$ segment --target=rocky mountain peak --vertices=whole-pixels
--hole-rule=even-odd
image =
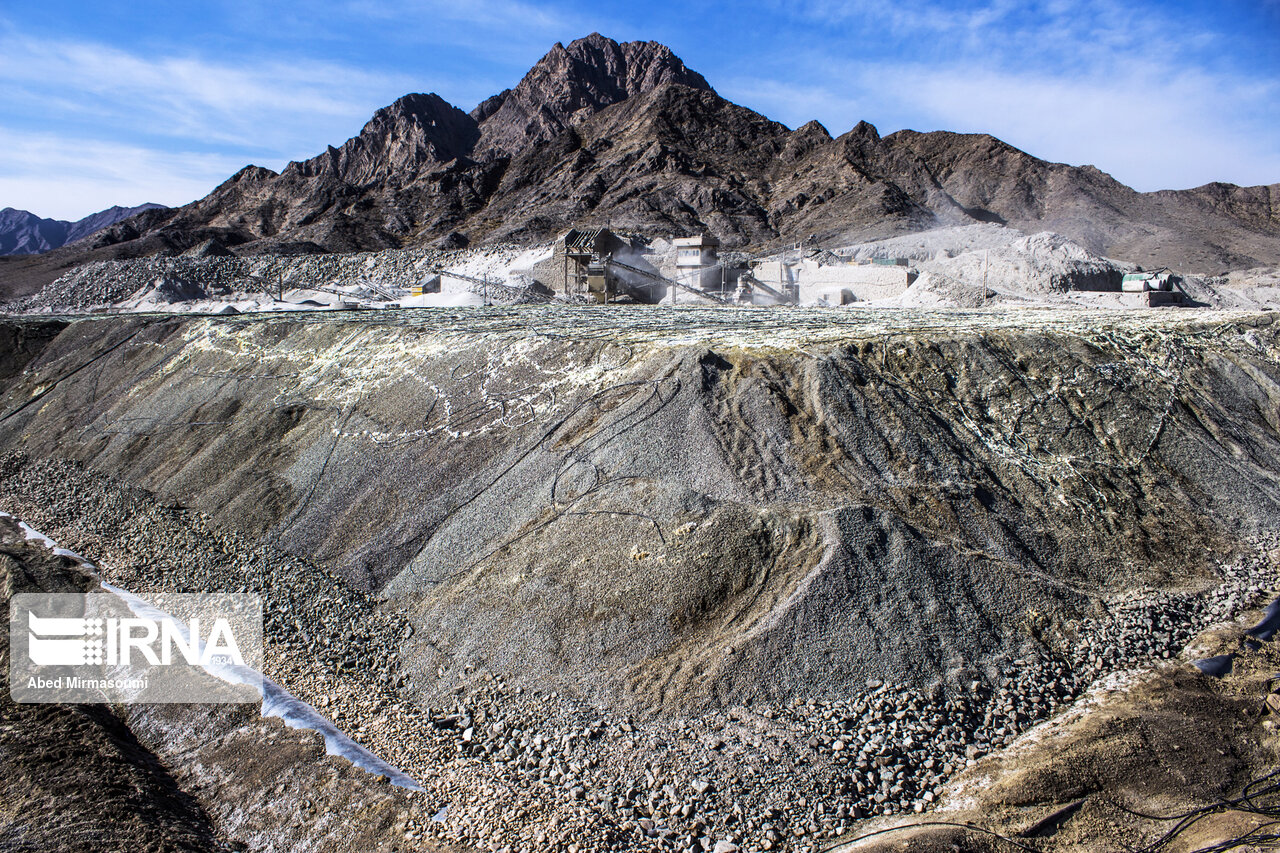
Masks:
[[[816,149],[827,145],[833,140],[826,128],[819,121],[813,120],[791,132],[786,139],[784,147],[779,156],[782,160],[789,163],[800,159]]]
[[[672,82],[707,91],[713,91],[703,76],[690,69],[667,47],[656,42],[629,42],[620,44],[595,32],[566,46],[557,43],[525,76],[515,88],[480,105],[471,115],[484,123],[478,151],[510,155],[557,136],[562,130],[613,104]]]
[[[268,168],[250,164],[242,168],[224,182],[219,188],[235,184],[261,182],[276,178],[279,174]]]
[[[468,155],[479,137],[478,127],[474,119],[436,95],[415,93],[403,96],[390,105],[377,110],[359,134],[336,149],[332,147],[314,159],[289,166],[307,177],[326,174],[357,186],[388,178],[403,179],[417,174],[422,168],[443,164]]]
[[[879,142],[881,138],[879,133],[876,127],[865,120],[862,120],[849,131],[850,138],[863,139],[874,142]]]

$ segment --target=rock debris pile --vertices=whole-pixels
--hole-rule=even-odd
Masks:
[[[446,291],[479,291],[481,278],[496,283],[473,303],[504,304],[546,300],[549,288],[561,288],[559,267],[532,275],[535,264],[551,257],[551,245],[496,244],[470,249],[415,248],[346,254],[233,256],[227,253],[90,262],[73,270],[35,294],[10,304],[14,312],[72,314],[114,311],[175,311],[205,313],[317,309],[344,302],[375,307],[398,304],[420,307],[464,304],[455,298],[428,302],[408,298],[418,284],[437,288],[436,270],[444,268],[468,278],[447,278]],[[1121,278],[1136,266],[1100,256],[1056,232],[1025,234],[1016,229],[992,224],[947,227],[831,249],[800,246],[764,257],[726,250],[720,259],[734,269],[745,268],[754,260],[786,263],[800,283],[846,273],[843,265],[895,258],[908,261],[916,283],[897,297],[868,296],[869,303],[887,307],[971,308],[996,306],[1063,305],[1109,308],[1135,307],[1119,295]],[[1280,303],[1273,270],[1264,269],[1208,278],[1185,276],[1178,280],[1194,306],[1268,308]],[[672,250],[667,240],[655,238],[645,258],[659,265]]]
[[[346,254],[233,257],[160,257],[132,260],[91,262],[75,269],[32,296],[15,304],[16,310],[24,312],[80,313],[127,300],[152,288],[185,289],[188,298],[267,297],[263,290],[274,291],[283,284],[285,290],[304,290],[311,286],[334,288],[357,288],[372,285],[405,289],[432,277],[431,267],[449,261],[452,253],[429,249],[418,249]],[[382,298],[376,291],[369,290],[368,297]]]
[[[837,701],[804,700],[736,706],[677,716],[595,707],[552,692],[523,690],[472,664],[470,684],[456,688],[452,702],[426,708],[412,701],[411,685],[399,670],[398,649],[412,629],[369,597],[302,560],[239,535],[212,530],[200,515],[159,505],[152,497],[70,463],[39,461],[11,452],[0,459],[0,505],[95,561],[108,580],[137,592],[252,591],[265,596],[268,675],[319,709],[355,738],[424,784],[403,830],[405,844],[460,843],[485,849],[591,851],[650,849],[731,853],[737,849],[818,851],[868,816],[918,813],[932,808],[949,778],[1075,700],[1102,677],[1177,658],[1194,635],[1268,599],[1276,583],[1275,540],[1261,543],[1256,553],[1220,566],[1220,582],[1205,591],[1135,591],[1098,605],[1091,616],[1064,624],[1028,616],[1023,652],[986,671],[974,670],[965,690],[950,693],[868,680],[863,689]]]

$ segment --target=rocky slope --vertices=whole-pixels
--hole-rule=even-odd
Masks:
[[[155,850],[197,853],[281,850],[383,851],[399,849],[406,823],[427,805],[405,788],[393,787],[338,758],[325,755],[324,744],[314,732],[289,730],[281,720],[262,718],[254,705],[97,705],[15,704],[5,689],[0,706],[0,848],[16,851]],[[54,554],[25,535],[14,519],[0,517],[0,613],[7,621],[11,594],[45,592],[99,592],[98,583],[71,560]],[[8,632],[0,637],[0,677],[8,682]],[[330,814],[348,817],[341,821],[321,816]]]
[[[336,776],[303,741],[212,712],[138,710],[126,722],[145,749],[169,762],[174,786],[198,800],[164,812],[174,831],[283,849],[337,830],[321,818],[337,807],[375,845],[575,850],[712,849],[722,840],[753,850],[822,848],[869,816],[905,816],[926,809],[1039,721],[1062,711],[1108,673],[1180,658],[1195,633],[1260,601],[1275,582],[1280,489],[1280,343],[1273,314],[1104,315],[1059,311],[931,313],[793,311],[785,328],[770,311],[561,309],[547,307],[288,318],[121,318],[7,321],[0,404],[0,505],[91,558],[111,581],[136,591],[256,589],[267,599],[268,672],[428,788],[408,801]],[[1215,724],[1209,757],[1247,728],[1243,700],[1216,701],[1183,662],[1174,682]],[[1145,724],[1101,721],[1112,753]],[[1042,816],[1056,791],[1042,786],[1019,794]],[[22,720],[0,736],[26,745],[42,722]],[[1242,741],[1232,774],[1267,756]],[[277,765],[285,786],[261,787]],[[1221,791],[1197,784],[1196,799]]]
[[[0,210],[0,255],[26,255],[47,252],[83,238],[147,210],[162,208],[163,206],[150,203],[135,207],[127,208],[115,206],[88,216],[74,222],[41,218],[27,211],[8,208]]]
[[[489,98],[470,114],[483,128],[477,151],[478,155],[515,155],[531,147],[548,142],[568,128],[608,106],[671,83],[712,91],[702,75],[690,70],[664,44],[634,42],[619,44],[598,34],[571,43],[567,49],[557,43],[514,88]]]
[[[514,680],[550,670],[566,690],[672,705],[827,692],[869,676],[921,684],[951,680],[1004,648],[1023,613],[1078,613],[1092,589],[1122,579],[1195,578],[1210,557],[1280,518],[1275,472],[1277,384],[1270,359],[1272,326],[1196,326],[1193,318],[1105,318],[1040,312],[975,320],[939,341],[905,330],[885,341],[877,313],[794,312],[791,334],[773,331],[774,319],[747,310],[651,311],[628,320],[603,312],[531,307],[498,314],[380,312],[373,320],[90,320],[69,325],[8,388],[0,441],[38,456],[70,456],[332,567],[355,586],[394,597],[421,627],[412,657],[437,690],[464,676],[465,662],[484,657]],[[701,340],[670,346],[664,324],[687,327],[696,316]],[[1038,315],[1048,322],[1034,331],[1017,330]]]
[[[1280,263],[1280,219],[1275,204],[1280,185],[1244,188],[1216,183],[1193,190],[1137,193],[1095,168],[1047,163],[987,135],[902,131],[883,137],[865,121],[836,139],[814,121],[794,131],[726,101],[664,46],[653,42],[620,44],[596,34],[550,50],[514,88],[489,98],[467,115],[433,95],[410,95],[379,111],[355,138],[310,160],[289,164],[281,174],[248,166],[202,199],[176,211],[151,212],[101,232],[92,243],[35,261],[0,266],[6,294],[27,293],[81,261],[185,252],[210,240],[240,252],[305,252],[366,250],[446,241],[451,246],[510,237],[543,239],[578,222],[600,222],[647,233],[710,230],[734,245],[762,245],[811,236],[838,242],[975,222],[1002,222],[1029,232],[1051,230],[1070,237],[1094,252],[1149,266],[1171,266],[1199,274]]]

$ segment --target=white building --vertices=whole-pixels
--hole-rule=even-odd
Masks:
[[[722,271],[719,266],[717,251],[720,243],[714,237],[707,235],[698,235],[689,237],[677,238],[673,242],[676,252],[676,275],[679,281],[690,286],[709,291],[719,291],[722,283]]]
[[[785,261],[770,261],[754,265],[753,274],[755,278],[779,292],[796,294],[799,304],[809,304],[821,301],[834,305],[881,300],[900,296],[915,279],[917,274],[905,266],[874,264],[821,264],[811,259]]]

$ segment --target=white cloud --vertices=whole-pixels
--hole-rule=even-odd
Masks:
[[[1194,186],[1217,178],[1243,184],[1280,182],[1280,81],[1231,72],[1204,60],[1222,35],[1181,26],[1159,7],[1112,0],[988,0],[956,10],[934,0],[796,0],[776,10],[805,29],[803,36],[779,27],[790,48],[751,57],[750,75],[714,81],[725,96],[794,127],[816,117],[836,136],[864,117],[886,132],[903,127],[989,132],[1037,156],[1077,164],[1092,163],[1139,189]],[[328,0],[319,4],[320,34],[347,27],[367,34],[370,20],[381,38],[439,46],[440,58],[421,47],[435,73],[430,79],[312,59],[208,57],[189,51],[145,55],[90,41],[33,38],[0,23],[0,202],[44,215],[71,219],[105,206],[149,201],[177,204],[202,196],[248,161],[278,169],[286,160],[309,157],[355,133],[373,110],[410,91],[436,91],[464,108],[508,84],[556,40],[568,41],[593,29],[616,35],[625,28],[597,17],[527,0]],[[514,78],[495,85],[487,76],[518,65]],[[491,57],[495,62],[449,62],[444,56]]]
[[[1056,68],[1083,71],[1112,63],[1128,54],[1158,56],[1170,63],[1183,63],[1188,52],[1228,54],[1235,47],[1222,33],[1171,5],[1113,0],[994,0],[960,6],[935,0],[794,0],[784,3],[775,1],[775,8],[792,19],[842,34],[858,50],[883,54],[887,50],[899,56],[923,55],[955,62],[962,59],[977,66],[1027,70]]]
[[[536,4],[513,0],[470,0],[466,3],[459,3],[454,0],[351,0],[346,4],[349,10],[360,15],[402,19],[407,15],[427,16],[436,21],[460,22],[474,28],[545,32],[561,30],[574,23],[569,17],[554,10],[547,4]]]
[[[794,129],[813,119],[822,122],[829,132],[837,136],[850,128],[855,119],[851,121],[848,117],[857,116],[863,111],[864,99],[814,83],[791,84],[776,80],[739,77],[728,80],[718,88],[719,93],[727,99],[756,111],[768,118],[781,122]]]
[[[42,104],[49,119],[96,120],[147,135],[197,139],[203,142],[251,146],[258,150],[288,151],[305,143],[314,148],[316,128],[351,135],[377,106],[413,89],[411,81],[399,75],[377,74],[318,61],[215,62],[193,55],[145,57],[96,43],[52,41],[9,35],[0,39],[0,78],[6,85],[5,98],[16,104]]]
[[[781,10],[794,18],[840,32],[851,48],[844,59],[818,47],[753,73],[760,79],[733,80],[728,90],[743,102],[793,126],[817,117],[836,135],[865,118],[885,132],[904,127],[990,133],[1039,157],[1076,164],[1091,163],[1140,190],[1196,186],[1214,180],[1251,184],[1280,182],[1280,141],[1273,130],[1280,122],[1280,79],[1264,64],[1244,64],[1246,56],[1212,19],[1175,6],[1119,0],[987,0],[958,8],[935,0],[798,0]]]
[[[587,35],[590,31],[617,32],[618,24],[594,10],[588,13],[559,10],[549,3],[533,3],[522,0],[471,0],[461,3],[451,0],[346,0],[342,7],[343,13],[359,19],[371,18],[398,22],[415,41],[448,45],[451,50],[463,49],[469,54],[505,63],[517,56],[525,56],[530,64],[547,51],[555,41],[567,41]],[[515,79],[505,85],[514,85]]]
[[[201,197],[249,161],[279,170],[288,160],[308,158],[356,133],[377,108],[406,93],[436,88],[402,74],[373,72],[321,61],[207,59],[193,54],[144,55],[93,42],[34,38],[0,27],[0,151],[0,205],[26,209],[47,217],[74,219],[114,204],[130,205],[148,201],[176,205]]]
[[[46,218],[73,220],[114,205],[131,206],[151,202],[177,206],[202,197],[245,164],[231,156],[179,151],[171,152],[88,139],[73,139],[45,134],[18,134],[0,128],[0,149],[7,153],[0,163],[0,205],[28,210]],[[277,168],[281,164],[262,163]]]

